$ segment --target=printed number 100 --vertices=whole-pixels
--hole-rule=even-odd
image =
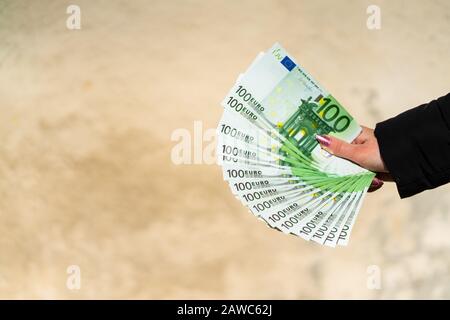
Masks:
[[[319,114],[323,111],[322,117],[324,121],[330,122],[334,121],[333,124],[333,128],[336,132],[340,132],[345,131],[349,126],[352,120],[348,116],[344,115],[339,116],[340,112],[340,108],[335,104],[329,104],[332,100],[329,98],[324,98],[320,94],[315,100],[316,103],[323,99],[325,102],[321,105],[317,105],[320,107],[315,111]]]

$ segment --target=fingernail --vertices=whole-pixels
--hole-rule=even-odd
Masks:
[[[331,139],[327,136],[316,135],[315,137],[318,142],[323,146],[326,147],[330,146],[331,142]]]
[[[371,185],[369,186],[372,188],[377,188],[381,187],[384,183],[383,181],[377,178],[374,178],[372,181]]]

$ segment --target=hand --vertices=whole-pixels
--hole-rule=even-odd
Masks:
[[[351,144],[331,136],[323,136],[317,135],[316,138],[323,148],[334,155],[347,159],[361,166],[362,167],[377,173],[377,175],[372,182],[369,192],[377,190],[383,185],[383,180],[392,181],[392,179],[381,157],[377,140],[374,134],[374,130],[363,126],[360,134]]]

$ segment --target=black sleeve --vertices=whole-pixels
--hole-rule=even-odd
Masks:
[[[375,135],[378,141],[381,155],[386,166],[393,177],[401,198],[408,197],[428,189],[437,187],[450,181],[450,93],[447,95],[402,113],[397,116],[377,124],[375,130]]]

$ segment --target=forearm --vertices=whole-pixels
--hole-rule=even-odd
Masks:
[[[381,155],[386,166],[396,183],[400,197],[405,198],[425,190],[437,187],[450,181],[450,93],[440,98],[402,113],[397,116],[377,124],[375,131],[379,146]]]

